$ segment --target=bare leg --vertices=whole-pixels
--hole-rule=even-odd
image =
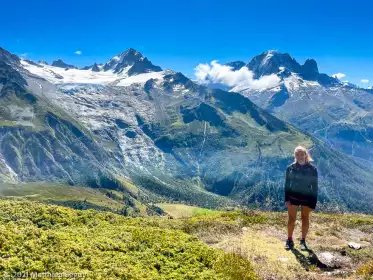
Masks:
[[[307,235],[309,227],[309,219],[310,213],[311,213],[313,209],[307,206],[302,206],[301,209],[302,227],[302,239],[305,239]]]
[[[288,237],[292,237],[295,225],[297,213],[298,207],[297,205],[292,205],[288,206]]]

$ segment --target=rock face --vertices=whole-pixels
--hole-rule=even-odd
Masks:
[[[83,67],[82,70],[90,70],[94,72],[99,72],[100,70],[100,69],[96,63],[92,64],[94,65]]]
[[[234,61],[236,62],[231,62],[224,65],[232,67],[232,70],[235,71],[239,70],[240,69],[246,65],[246,63],[242,61]]]
[[[12,66],[19,64],[20,60],[18,56],[15,55],[10,53],[6,50],[0,47],[0,61],[1,61],[10,65],[14,65]]]
[[[317,80],[319,76],[319,72],[317,64],[315,60],[311,59],[307,59],[301,69],[302,77],[307,80],[315,81]]]
[[[152,72],[158,72],[163,70],[159,66],[155,66],[145,57],[139,52],[131,48],[126,51],[113,57],[103,66],[103,70],[106,71],[111,70],[115,73],[120,73],[127,70],[129,76],[137,74]]]
[[[254,72],[254,77],[259,78],[266,75],[275,74],[279,72],[279,67],[284,67],[292,72],[300,73],[302,68],[300,64],[287,53],[280,53],[276,51],[271,50],[254,57],[247,65],[250,70]]]
[[[53,61],[51,65],[55,67],[58,67],[68,69],[79,69],[76,66],[67,64],[60,59],[59,60]]]
[[[99,72],[100,70],[97,64],[95,62],[94,64],[91,69],[91,70],[95,72]]]
[[[38,64],[45,65],[50,65],[45,61],[40,60],[39,59]]]

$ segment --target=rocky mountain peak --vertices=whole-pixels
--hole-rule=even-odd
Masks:
[[[15,64],[19,64],[20,60],[19,57],[13,54],[12,54],[6,50],[0,47],[0,61],[2,61],[8,64],[14,65]]]
[[[317,62],[313,59],[307,59],[302,67],[302,73],[301,73],[304,79],[305,78],[307,80],[317,80],[319,73]]]
[[[114,56],[104,65],[103,70],[106,71],[110,70],[114,70],[114,72],[119,72],[123,70],[123,68],[134,65],[136,62],[143,61],[145,57],[139,52],[133,48],[129,48],[129,49],[115,56]]]
[[[246,65],[241,61],[236,61],[224,64],[231,67],[234,72],[245,66],[254,73],[254,78],[259,79],[260,77],[274,74],[283,79],[289,77],[293,72],[305,80],[320,82],[319,83],[324,86],[333,86],[341,83],[338,80],[325,74],[319,73],[317,62],[313,59],[307,59],[303,65],[299,64],[289,53],[282,53],[274,50],[270,50],[256,56]]]
[[[263,53],[259,55],[254,57],[247,66],[250,70],[254,72],[254,77],[257,78],[264,76],[278,73],[280,67],[284,67],[288,69],[292,72],[299,73],[301,69],[301,65],[293,58],[287,53],[282,53],[272,50]]]
[[[111,70],[116,73],[120,73],[127,70],[128,75],[132,75],[151,72],[158,72],[163,70],[158,66],[153,65],[150,61],[139,52],[133,48],[129,48],[129,49],[113,57],[104,65],[103,70],[106,71]]]
[[[99,72],[100,70],[100,69],[97,63],[94,63],[94,64],[90,66],[86,66],[81,69],[84,70],[90,70],[94,72]]]
[[[53,61],[51,65],[55,67],[58,67],[68,69],[79,69],[76,66],[67,64],[63,61],[61,59],[57,59],[59,60]]]
[[[96,63],[94,63],[94,64],[91,69],[91,70],[95,72],[99,72],[100,70],[100,69]]]
[[[40,60],[39,59],[38,64],[45,65],[50,65],[45,61]]]
[[[232,70],[235,71],[239,70],[240,69],[246,65],[246,63],[242,61],[236,61],[228,63],[227,63],[224,65],[232,67]]]

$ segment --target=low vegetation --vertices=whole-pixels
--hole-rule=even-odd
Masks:
[[[0,210],[2,214],[0,218],[0,269],[2,276],[20,273],[32,273],[56,272],[82,273],[89,279],[258,279],[249,261],[236,254],[227,254],[206,245],[196,237],[168,225],[169,220],[162,218],[133,218],[121,216],[113,213],[93,210],[75,210],[64,207],[29,201],[23,200],[0,200]],[[162,223],[162,219],[166,221],[162,227],[157,226]]]
[[[79,210],[48,204],[49,200],[33,201],[28,196],[8,197],[0,199],[0,275],[18,275],[22,273],[64,272],[81,273],[88,279],[247,279],[292,279],[307,280],[320,279],[327,280],[350,277],[348,279],[370,279],[373,275],[372,257],[373,253],[373,216],[358,214],[339,215],[318,213],[312,215],[310,233],[307,240],[313,252],[285,251],[283,245],[286,235],[287,214],[282,212],[272,212],[237,209],[213,210],[179,204],[162,203],[152,206],[164,210],[165,216],[140,216],[135,218],[97,209]],[[337,253],[349,258],[349,269],[326,270],[318,264],[314,254],[325,251]],[[103,190],[96,189],[97,193],[113,201],[122,202],[120,193],[114,191],[109,195]],[[350,241],[359,242],[363,249],[355,250],[347,247]],[[300,232],[300,222],[298,218],[295,235]],[[54,193],[54,200],[58,199]]]
[[[300,251],[298,244],[298,239],[300,235],[301,223],[300,214],[298,217],[294,236],[296,240],[296,248],[292,251],[287,251],[283,248],[286,235],[287,214],[283,212],[273,212],[249,210],[216,211],[183,205],[158,204],[168,215],[175,218],[172,222],[173,226],[178,225],[184,231],[197,236],[212,247],[241,256],[252,263],[253,269],[260,279],[324,280],[341,279],[373,279],[372,263],[373,255],[373,216],[361,214],[326,214],[322,213],[312,214],[311,219],[310,231],[307,239],[311,250],[307,252]],[[323,252],[331,252],[340,257],[345,257],[348,261],[345,266],[335,269],[325,268],[319,261],[317,255]],[[362,247],[359,251],[348,247],[348,242],[358,242]],[[182,212],[182,218],[177,218]]]

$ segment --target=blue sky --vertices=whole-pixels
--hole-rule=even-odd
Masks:
[[[368,1],[337,1],[331,0],[317,1],[235,1],[202,1],[147,1],[143,0],[131,1],[95,1],[81,0],[47,1],[41,0],[29,1],[13,0],[2,1],[0,21],[1,26],[0,45],[10,51],[19,55],[26,54],[29,59],[51,61],[58,58],[79,66],[89,65],[95,62],[105,62],[112,56],[130,47],[137,49],[150,59],[156,65],[182,72],[193,78],[194,68],[200,63],[206,63],[216,60],[223,63],[235,60],[249,61],[252,57],[265,51],[271,49],[289,53],[302,64],[306,58],[314,58],[318,62],[320,71],[328,74],[343,73],[347,76],[343,79],[364,86],[373,85],[373,4]],[[369,83],[362,84],[360,79],[369,79]],[[82,51],[80,55],[74,54],[78,50]]]

